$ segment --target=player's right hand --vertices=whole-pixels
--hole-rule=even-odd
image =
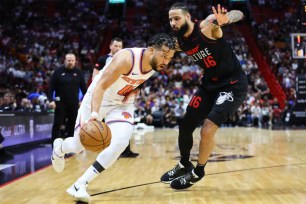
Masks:
[[[87,123],[98,119],[98,115],[99,116],[97,112],[92,112],[90,118],[89,118],[84,122]]]
[[[215,17],[219,26],[221,26],[225,24],[228,24],[229,22],[229,18],[227,14],[226,16],[227,10],[228,9],[224,9],[226,8],[220,6],[220,4],[218,4],[217,9],[216,11],[215,7],[212,7],[212,10]]]

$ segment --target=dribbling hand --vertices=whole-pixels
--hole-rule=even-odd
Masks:
[[[87,123],[98,119],[98,115],[99,116],[97,112],[92,112],[90,118],[89,118],[84,122],[85,123],[81,125],[81,126]]]

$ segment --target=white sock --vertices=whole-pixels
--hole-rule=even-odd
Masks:
[[[89,183],[93,180],[98,176],[101,174],[91,165],[86,171],[77,181],[79,183],[85,185]]]

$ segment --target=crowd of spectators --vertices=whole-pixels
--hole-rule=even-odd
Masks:
[[[85,73],[86,79],[89,79],[94,63],[99,55],[100,45],[103,40],[103,33],[108,25],[112,25],[113,37],[123,37],[125,47],[143,46],[153,32],[169,32],[169,25],[167,17],[167,9],[172,1],[146,1],[132,1],[127,5],[126,18],[114,20],[108,19],[104,13],[104,7],[88,1],[82,1],[70,0],[63,4],[30,0],[8,1],[0,6],[1,19],[0,30],[0,75],[1,79],[0,98],[0,112],[7,111],[50,111],[46,97],[49,78],[53,70],[61,64],[65,53],[73,51],[78,57],[79,66]],[[200,83],[202,70],[183,53],[175,55],[167,70],[155,75],[145,83],[136,102],[135,121],[161,127],[176,127],[180,122],[196,86]],[[268,127],[282,120],[283,112],[279,108],[277,100],[271,96],[270,92],[258,69],[257,65],[248,50],[248,46],[234,25],[229,28],[224,28],[225,36],[232,46],[249,80],[249,91],[246,101],[239,109],[235,117],[224,126],[245,126]],[[280,38],[280,34],[285,35],[287,31],[281,29],[291,29],[294,18],[293,13],[284,13],[287,21],[280,21],[276,19],[268,20],[263,24],[259,25],[254,21],[253,25],[259,33],[258,41],[267,51],[266,55],[271,56],[271,66],[280,80],[290,99],[294,100],[295,93],[292,81],[295,75],[296,62],[290,59],[290,50],[287,37]],[[190,8],[197,19],[204,19],[209,13],[211,5],[207,3],[199,3]],[[282,44],[283,48],[277,46],[279,38],[284,40]],[[152,8],[159,12],[151,12]]]

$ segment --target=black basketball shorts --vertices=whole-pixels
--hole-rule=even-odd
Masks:
[[[216,125],[220,126],[230,118],[234,117],[236,111],[246,98],[248,85],[247,80],[245,75],[243,74],[239,81],[231,85],[226,86],[221,88],[211,90],[204,88],[200,87],[194,95],[191,100],[187,108],[185,118],[191,119],[193,123],[198,123],[202,122],[206,118],[210,120],[216,124]]]

